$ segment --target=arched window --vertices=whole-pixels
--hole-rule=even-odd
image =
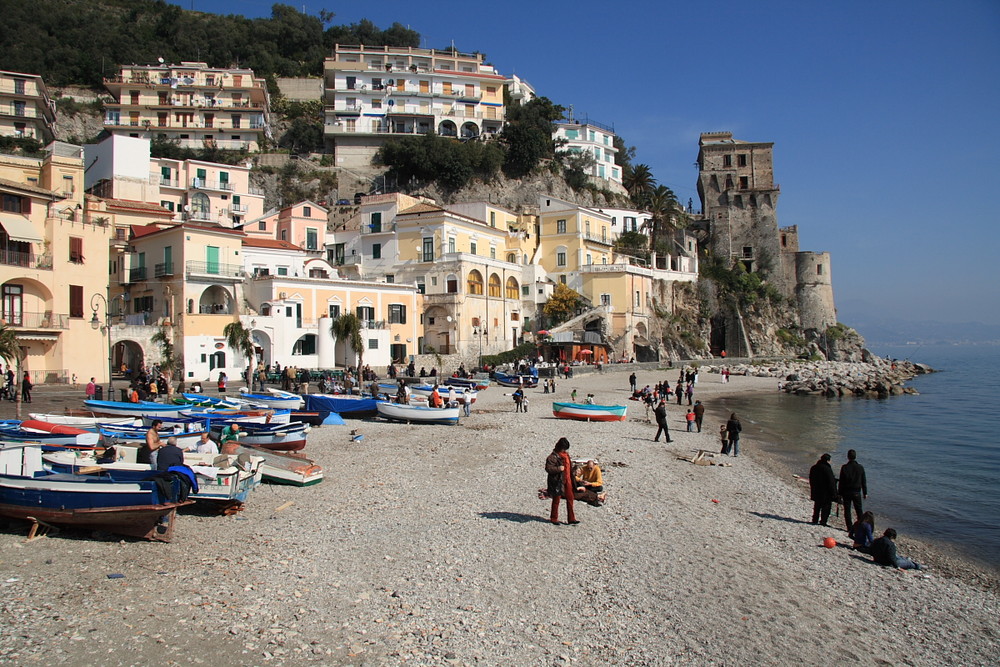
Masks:
[[[506,284],[506,299],[518,299],[520,298],[518,282],[514,277],[508,277]]]
[[[270,316],[271,312],[271,308],[270,304],[262,304],[261,309],[261,315],[264,316]]]
[[[210,202],[208,196],[201,192],[197,192],[191,195],[190,205],[192,218],[200,220],[206,220],[210,219]]]
[[[451,294],[458,293],[458,277],[454,274],[448,274],[446,281],[446,291]]]
[[[467,293],[475,295],[483,295],[483,283],[484,283],[482,275],[479,271],[474,269],[468,274],[467,287]]]
[[[489,296],[492,297],[499,298],[501,295],[501,283],[500,279],[498,275],[494,273],[490,275],[488,288],[489,290]]]

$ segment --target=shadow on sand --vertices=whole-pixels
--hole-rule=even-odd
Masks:
[[[767,513],[756,512],[754,511],[749,513],[762,518],[786,522],[811,525],[810,521],[803,520]]]
[[[485,519],[502,520],[517,523],[539,522],[548,523],[548,520],[540,516],[523,514],[514,512],[481,512],[480,516]]]

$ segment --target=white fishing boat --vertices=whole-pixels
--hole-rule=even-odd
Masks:
[[[417,423],[447,425],[455,425],[459,423],[460,407],[433,408],[415,405],[406,405],[383,402],[377,402],[378,415],[389,420],[410,423]]]

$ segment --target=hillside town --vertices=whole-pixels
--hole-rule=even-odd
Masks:
[[[702,133],[698,148],[700,212],[681,209],[687,224],[673,225],[646,258],[627,253],[617,243],[623,234],[651,235],[654,212],[621,204],[585,205],[549,193],[515,209],[483,200],[444,203],[422,194],[391,191],[374,178],[358,191],[341,191],[321,201],[270,202],[251,174],[272,139],[272,102],[265,82],[250,69],[212,67],[203,62],[120,65],[105,81],[103,128],[97,142],[79,146],[55,139],[56,107],[40,75],[0,71],[0,135],[40,141],[44,154],[0,153],[2,322],[14,330],[23,352],[22,366],[35,383],[72,382],[157,363],[174,367],[176,380],[195,382],[242,376],[249,361],[244,350],[232,349],[223,330],[236,321],[250,334],[256,363],[312,369],[349,368],[359,357],[374,368],[397,364],[477,368],[484,358],[532,342],[544,360],[563,364],[668,360],[662,340],[682,332],[675,314],[695,297],[700,261],[768,273],[770,285],[795,307],[799,329],[824,331],[836,323],[828,254],[799,251],[796,226],[779,228],[771,144],[738,140],[729,132]],[[489,141],[502,131],[510,107],[535,99],[536,91],[522,78],[502,74],[481,55],[407,47],[337,46],[326,60],[322,79],[280,80],[288,99],[323,101],[325,155],[346,182],[368,168],[380,147],[403,136],[434,134],[462,141]],[[587,155],[587,180],[628,202],[613,126],[570,114],[552,124],[552,137],[568,154]],[[738,308],[710,319],[701,354],[752,356],[755,348]],[[239,165],[152,156],[151,143],[167,140],[183,148],[238,150],[249,156]],[[331,323],[348,312],[359,318],[363,351],[331,335]],[[566,318],[547,317],[545,305],[567,287],[576,307]]]

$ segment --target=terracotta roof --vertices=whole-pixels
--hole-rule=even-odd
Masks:
[[[423,213],[428,212],[441,212],[445,210],[440,207],[433,205],[422,203],[420,203],[398,212],[398,215]]]
[[[136,224],[130,226],[132,238],[138,238],[158,231],[162,228],[154,225],[140,225]]]
[[[49,198],[58,199],[64,199],[65,197],[57,192],[26,183],[0,178],[0,186],[19,189],[23,191],[35,193]]]
[[[103,201],[111,208],[115,208],[148,212],[173,216],[173,213],[160,204],[130,200],[103,198],[95,198],[99,201]]]
[[[286,241],[262,238],[257,238],[248,236],[242,240],[242,245],[252,247],[280,249],[302,251],[301,247]]]

